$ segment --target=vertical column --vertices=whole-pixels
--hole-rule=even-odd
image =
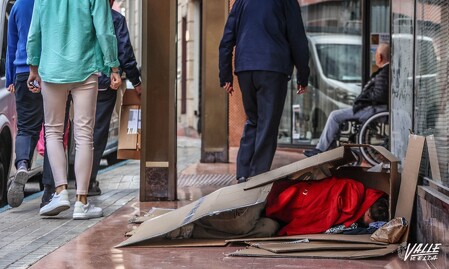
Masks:
[[[228,97],[226,92],[219,86],[218,67],[219,46],[228,12],[228,1],[203,0],[202,31],[202,73],[201,77],[202,81],[202,99],[201,103],[202,109],[202,137],[201,162],[211,163],[216,162],[228,162],[228,117],[227,113],[228,109]]]
[[[142,106],[142,137],[140,201],[161,200],[176,200],[176,195],[176,107],[175,91],[176,75],[176,52],[175,48],[176,26],[176,16],[177,0],[152,0],[150,1],[142,1],[142,44],[142,79],[143,83]]]
[[[362,0],[362,26],[363,24],[362,31],[362,85],[366,84],[370,76],[371,66],[371,53],[370,49],[371,23],[371,0]]]

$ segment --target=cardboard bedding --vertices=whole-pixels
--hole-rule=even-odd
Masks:
[[[344,165],[353,162],[354,157],[349,146],[341,147],[291,164],[254,177],[247,182],[222,188],[190,204],[143,222],[138,228],[133,231],[132,236],[116,247],[135,246],[162,247],[197,246],[222,246],[232,243],[246,244],[247,248],[228,254],[230,256],[276,257],[340,258],[355,259],[383,256],[396,251],[399,245],[371,241],[368,235],[321,234],[281,237],[259,238],[247,238],[224,240],[173,240],[161,239],[161,236],[182,226],[193,222],[203,217],[257,204],[264,202],[271,188],[271,183],[277,180],[291,176],[298,178],[304,173],[321,174],[316,171],[329,171],[335,176],[350,177],[358,180],[368,187],[384,191],[389,195],[390,213],[390,218],[399,216],[411,220],[419,169],[425,138],[411,134],[401,177],[398,172],[398,160],[388,151],[383,148],[373,147],[389,161],[380,172],[369,172],[366,168],[352,167]],[[408,230],[401,239],[399,243],[403,243],[408,240]],[[328,176],[328,172],[324,172],[323,177]],[[304,239],[309,242],[297,241]],[[322,178],[312,178],[317,181]]]

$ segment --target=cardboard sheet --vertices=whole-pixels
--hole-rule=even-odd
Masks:
[[[261,249],[267,250],[274,253],[284,253],[299,252],[321,250],[321,251],[328,250],[358,250],[375,249],[379,249],[386,248],[387,245],[364,244],[362,243],[347,243],[327,241],[315,242],[307,242],[309,243],[293,241],[288,241],[286,242],[256,242],[250,243],[250,246],[255,247]]]
[[[285,166],[250,178],[247,182],[243,183],[245,186],[245,190],[255,188],[269,184],[275,181],[288,176],[292,174],[296,174],[300,171],[304,173],[312,171],[314,167],[318,166],[335,167],[349,163],[355,161],[355,157],[350,150],[345,150],[345,147],[340,147],[331,150],[291,164]]]
[[[418,178],[420,166],[425,139],[424,137],[415,135],[409,135],[409,142],[404,162],[404,168],[401,176],[401,180],[400,191],[398,196],[397,209],[396,207],[395,217],[403,217],[410,223],[412,215],[415,196],[417,188]],[[409,227],[403,237],[401,242],[407,241],[409,234]]]
[[[160,240],[155,240],[145,241],[132,246],[134,247],[147,248],[165,248],[186,247],[225,247],[228,243],[221,239],[186,239],[178,240],[162,239]]]
[[[359,259],[374,257],[378,257],[387,255],[396,251],[399,245],[391,244],[381,249],[359,250],[341,250],[323,251],[319,250],[315,251],[293,252],[287,253],[274,253],[270,251],[262,249],[251,247],[244,249],[228,254],[228,256],[241,257],[261,257],[268,258],[266,257],[275,258],[332,258]]]
[[[357,235],[350,235],[350,236],[342,234],[311,234],[307,235],[303,235],[283,236],[277,237],[255,238],[248,238],[236,239],[226,240],[230,243],[239,242],[254,242],[273,241],[271,242],[280,241],[291,241],[296,240],[307,239],[310,241],[325,241],[330,242],[353,243],[359,243],[381,245],[387,245],[387,243],[372,241],[369,234]]]
[[[129,223],[138,224],[144,223],[143,222],[156,217],[172,211],[176,209],[165,208],[161,208],[153,207],[149,210],[148,214],[147,212],[144,216],[138,216],[134,217],[129,220]]]
[[[151,219],[142,223],[138,228],[133,231],[134,235],[116,247],[121,247],[131,245],[165,234],[205,216],[216,214],[221,212],[228,211],[238,208],[254,205],[264,202],[271,188],[271,184],[263,187],[245,191],[242,183],[222,188],[192,203],[175,210]]]

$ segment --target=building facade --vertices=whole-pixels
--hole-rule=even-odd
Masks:
[[[195,130],[201,133],[200,117],[201,77],[200,73],[201,61],[201,32],[202,0],[178,0],[177,29],[177,98],[177,121],[178,129],[187,130]]]

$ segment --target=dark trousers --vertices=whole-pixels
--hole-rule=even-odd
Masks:
[[[41,93],[32,93],[27,86],[27,80],[29,76],[29,73],[21,73],[16,75],[15,80],[15,84],[16,93],[15,93],[17,117],[17,124],[18,130],[16,138],[15,148],[16,158],[15,162],[16,168],[18,161],[25,160],[30,164],[38,140],[44,117],[43,108],[43,102]]]
[[[240,146],[237,157],[237,178],[244,177],[250,177],[270,170],[277,145],[278,130],[285,102],[287,90],[288,77],[284,74],[276,72],[262,71],[248,71],[237,73],[240,88],[242,93],[242,98],[247,120],[245,124],[244,131],[240,142]]]
[[[45,150],[44,153],[43,173],[42,180],[42,184],[47,185],[54,188],[55,186],[53,174],[52,172],[50,163],[48,157],[47,150]],[[64,137],[69,117],[70,109],[70,107],[72,99],[71,95],[69,94],[67,98],[66,105],[65,113],[64,128]],[[46,139],[45,141],[45,149],[46,147]]]
[[[96,180],[102,156],[107,144],[108,137],[111,118],[115,106],[117,95],[117,91],[110,88],[106,89],[108,90],[98,92],[96,114],[94,132],[93,136],[94,142],[94,151],[92,171],[90,181],[91,183]]]

